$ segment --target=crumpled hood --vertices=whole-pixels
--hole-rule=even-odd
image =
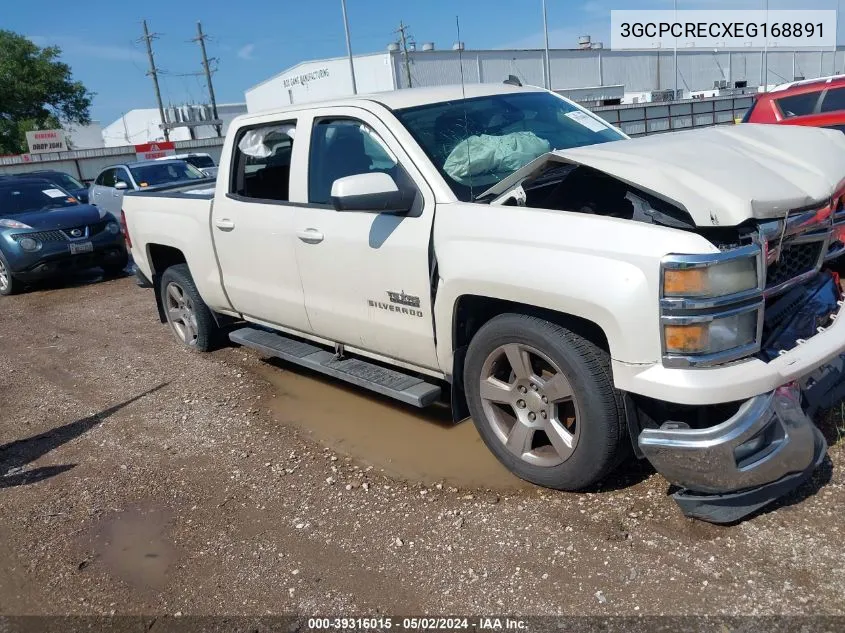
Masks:
[[[733,226],[751,218],[762,219],[782,217],[790,210],[827,202],[841,183],[845,183],[845,134],[839,131],[799,126],[743,123],[641,137],[552,152],[533,161],[491,189],[492,193],[501,194],[541,168],[548,160],[559,160],[588,166],[662,198],[686,210],[698,226]]]

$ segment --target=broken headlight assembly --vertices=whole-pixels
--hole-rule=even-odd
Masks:
[[[664,365],[668,367],[689,367],[717,365],[754,354],[760,349],[763,317],[763,289],[765,282],[765,269],[760,246],[755,244],[717,253],[694,255],[673,254],[662,258],[660,275],[660,330]]]

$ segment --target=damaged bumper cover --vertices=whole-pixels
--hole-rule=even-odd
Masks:
[[[827,447],[825,440],[804,410],[801,386],[791,382],[771,392],[747,400],[731,418],[715,426],[702,429],[679,428],[668,422],[658,429],[646,429],[640,435],[638,442],[643,453],[661,474],[682,489],[673,495],[685,515],[715,523],[728,523],[736,521],[761,508],[792,490],[808,479],[824,458]],[[845,374],[839,374],[840,381],[845,380]]]

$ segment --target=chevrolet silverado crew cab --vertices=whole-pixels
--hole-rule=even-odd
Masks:
[[[841,398],[845,319],[836,319],[842,302],[837,266],[845,247],[845,135],[829,130],[750,124],[723,126],[630,139],[600,118],[561,96],[533,87],[484,84],[387,92],[240,116],[228,128],[216,183],[126,195],[123,205],[124,232],[140,274],[154,287],[159,314],[184,346],[207,351],[224,330],[232,341],[418,406],[450,397],[455,421],[471,416],[486,445],[513,474],[542,486],[573,491],[596,485],[633,451],[678,487],[674,497],[687,515],[715,522],[736,521],[806,480],[826,455],[826,441],[810,419],[813,412]]]

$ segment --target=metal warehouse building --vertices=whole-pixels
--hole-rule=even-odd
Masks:
[[[688,97],[690,92],[746,86],[772,85],[803,78],[809,79],[843,72],[845,65],[845,49],[762,49],[761,48],[679,49],[677,53],[678,90]],[[626,94],[670,90],[675,88],[674,55],[672,50],[614,51],[593,46],[588,48],[550,50],[551,89],[558,90],[592,87],[623,87]],[[434,50],[431,44],[425,44],[422,50],[408,51],[408,65],[411,86],[431,86],[460,83],[462,66],[464,82],[500,82],[512,74],[525,84],[544,85],[545,55],[543,50]],[[245,94],[248,110],[252,112],[285,105],[348,95],[353,92],[348,57],[303,62],[247,90]],[[353,60],[358,94],[409,87],[404,54],[397,49],[386,52],[355,56]]]

